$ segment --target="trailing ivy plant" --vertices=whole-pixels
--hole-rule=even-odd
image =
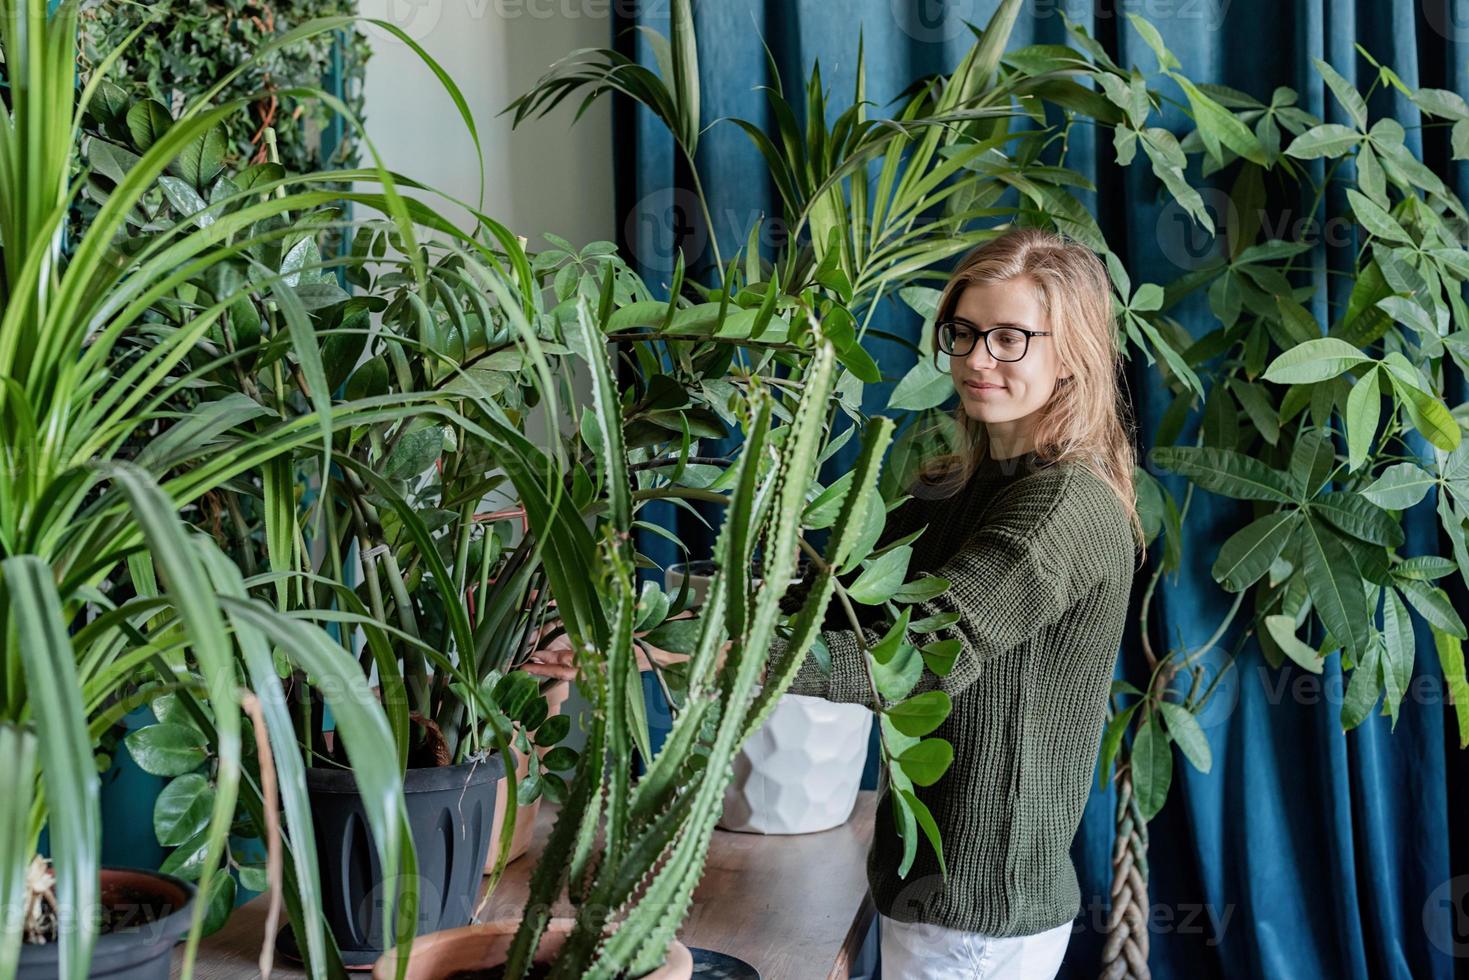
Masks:
[[[101,0],[81,8],[79,66],[84,75],[137,32],[97,92],[95,108],[109,136],[120,141],[149,128],[160,109],[170,118],[195,94],[232,75],[221,94],[225,99],[244,98],[247,107],[220,124],[226,166],[233,172],[270,159],[266,130],[275,131],[278,162],[290,172],[303,173],[350,166],[357,160],[360,138],[331,107],[303,91],[328,87],[329,76],[351,115],[364,120],[363,74],[371,52],[366,36],[350,26],[309,36],[260,57],[261,45],[314,18],[355,14],[355,4],[342,0],[300,0],[284,6],[249,0],[203,0],[160,7],[123,0]]]

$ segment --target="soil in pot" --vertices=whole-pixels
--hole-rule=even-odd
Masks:
[[[139,869],[105,868],[100,873],[99,934],[94,947],[89,976],[114,980],[163,980],[169,976],[172,946],[190,929],[195,886],[173,876]],[[17,980],[38,980],[55,977],[59,968],[59,948],[53,943],[23,945]],[[54,924],[49,938],[54,939]]]

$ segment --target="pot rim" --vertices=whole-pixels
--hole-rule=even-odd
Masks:
[[[503,778],[505,770],[503,760],[498,751],[491,750],[485,757],[452,766],[420,767],[409,768],[404,772],[403,789],[405,794],[427,793],[480,785]],[[356,784],[354,767],[312,767],[305,769],[307,788],[314,793],[360,795]]]
[[[94,962],[101,956],[128,948],[155,944],[168,940],[167,945],[170,949],[190,928],[198,887],[186,880],[160,871],[136,867],[107,865],[99,869],[99,883],[109,875],[118,875],[143,878],[174,888],[183,894],[184,901],[166,915],[139,925],[112,932],[98,933],[93,949],[92,957]],[[51,942],[43,944],[21,944],[21,956],[29,966],[49,964],[59,960],[59,943]]]

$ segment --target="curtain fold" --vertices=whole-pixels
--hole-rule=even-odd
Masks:
[[[1213,753],[1213,773],[1200,775],[1179,758],[1168,803],[1150,826],[1151,965],[1154,977],[1450,978],[1469,961],[1469,862],[1453,833],[1466,828],[1466,771],[1429,631],[1419,619],[1414,681],[1395,730],[1376,714],[1349,734],[1338,723],[1343,676],[1334,656],[1318,678],[1293,668],[1270,669],[1253,640],[1239,641],[1247,607],[1204,662],[1224,679],[1202,719]],[[1040,0],[1023,10],[1009,44],[1067,43],[1061,11],[1090,30],[1119,64],[1154,72],[1155,57],[1122,15],[1129,10],[1149,18],[1192,80],[1235,87],[1267,103],[1279,84],[1296,89],[1302,107],[1330,122],[1348,122],[1312,65],[1320,57],[1364,90],[1376,70],[1355,51],[1358,43],[1409,84],[1469,92],[1469,5],[1462,0],[1417,3],[1227,0],[1097,4]],[[859,35],[865,46],[868,93],[877,115],[916,77],[952,69],[973,38],[964,21],[984,26],[997,0],[704,0],[694,5],[704,120],[733,115],[764,123],[767,46],[790,96],[816,64],[840,106],[853,88]],[[706,281],[713,262],[710,224],[697,212],[689,175],[666,132],[645,110],[618,104],[615,153],[622,245],[655,287],[670,280],[678,247]],[[1110,134],[1076,127],[1066,161],[1098,186],[1082,198],[1136,283],[1175,279],[1207,244],[1184,226],[1144,163],[1121,171],[1113,162]],[[1203,645],[1226,614],[1233,599],[1214,583],[1209,568],[1221,542],[1250,517],[1244,505],[1197,491],[1189,512],[1185,566],[1158,587],[1150,634],[1155,645]],[[736,127],[715,124],[702,136],[698,157],[715,237],[725,262],[742,247],[755,217],[774,214],[777,200],[756,150]],[[1094,790],[1072,850],[1084,899],[1062,977],[1096,976],[1108,913],[1115,793]],[[1379,88],[1368,101],[1373,118],[1389,114],[1407,129],[1409,146],[1462,197],[1469,196],[1469,162],[1451,162],[1444,134],[1420,130],[1417,109],[1397,91]],[[1128,364],[1126,382],[1138,426],[1141,465],[1171,397],[1140,358]],[[633,25],[669,32],[666,3],[622,8],[613,21],[614,46],[651,66],[652,53]],[[1327,259],[1313,252],[1314,314],[1323,322],[1349,293],[1350,256],[1340,249]],[[1431,496],[1405,515],[1406,554],[1443,553]],[[1311,204],[1269,186],[1274,237],[1292,237]],[[665,505],[647,512],[700,550],[712,539],[689,514]],[[1134,606],[1119,664],[1119,677],[1146,679]],[[916,338],[919,320],[900,303],[884,301],[875,318],[886,330]],[[869,350],[892,381],[912,365],[901,345],[873,341]],[[1175,314],[1196,338],[1214,326],[1204,298],[1196,295]],[[672,543],[645,533],[640,546],[662,565],[679,559]],[[868,385],[865,410],[882,411],[892,385]],[[1178,133],[1188,123],[1175,104],[1159,123]],[[1181,500],[1183,479],[1149,467]],[[1461,610],[1469,608],[1458,578],[1445,584]],[[831,460],[832,475],[850,468],[854,448]],[[1450,405],[1469,397],[1469,386],[1456,374]],[[717,527],[718,511],[702,512]]]

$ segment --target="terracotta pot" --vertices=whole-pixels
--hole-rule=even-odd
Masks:
[[[190,929],[196,886],[173,876],[157,872],[120,868],[103,868],[100,873],[100,904],[123,914],[119,927],[96,938],[88,976],[113,980],[165,980],[169,976],[172,946]],[[40,980],[59,976],[59,946],[52,944],[22,946],[16,980]]]
[[[537,798],[532,804],[517,807],[515,822],[507,863],[516,859],[527,851],[531,843],[541,798]],[[492,870],[500,844],[507,802],[506,778],[502,776],[497,783],[495,809],[485,865],[485,872]],[[557,679],[543,691],[549,705],[547,718],[560,714],[570,692],[570,681]],[[529,774],[529,757],[521,753],[512,746],[511,750],[517,759],[516,780],[524,779]],[[537,746],[537,753],[542,756],[550,749]]]
[[[519,920],[497,920],[431,934],[413,940],[405,980],[442,980],[460,971],[488,969],[502,965],[519,924]],[[676,940],[670,943],[665,965],[637,980],[690,980],[693,970],[692,955],[687,947]],[[551,918],[542,937],[534,962],[541,964],[551,963],[560,952],[574,923],[574,918]],[[397,964],[395,951],[389,950],[374,964],[373,980],[393,980]]]

